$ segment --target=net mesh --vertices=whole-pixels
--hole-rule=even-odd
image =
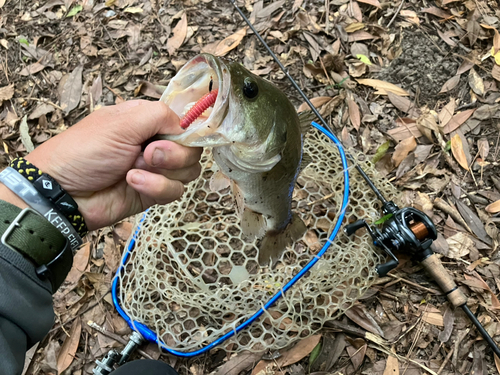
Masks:
[[[334,226],[342,201],[343,183],[342,166],[336,146],[325,136],[315,129],[306,136],[304,150],[314,160],[300,174],[294,191],[293,208],[306,223],[308,230],[302,239],[286,250],[273,268],[261,268],[257,262],[258,240],[249,241],[242,234],[232,195],[228,189],[218,192],[209,191],[210,176],[218,170],[209,151],[205,150],[201,160],[202,168],[201,176],[187,187],[183,199],[164,206],[155,206],[150,209],[142,223],[137,222],[137,241],[124,269],[118,277],[119,295],[122,307],[129,317],[146,325],[169,347],[177,350],[190,351],[206,346],[250,317],[310,261],[326,241]],[[325,321],[336,318],[352,305],[369,287],[376,278],[375,266],[383,260],[374,249],[369,235],[361,231],[350,239],[342,231],[318,263],[303,277],[257,321],[224,343],[227,351],[278,349],[319,330]],[[350,201],[346,216],[349,223],[364,217],[370,222],[379,218],[380,203],[354,168],[350,170]],[[376,184],[384,195],[392,197],[396,192],[390,184],[381,179],[375,179]],[[368,174],[373,177],[376,171],[368,162],[359,162]]]

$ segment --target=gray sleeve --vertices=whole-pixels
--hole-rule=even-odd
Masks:
[[[0,243],[0,375],[17,375],[22,373],[26,351],[45,336],[54,322],[54,316],[52,302],[51,286],[49,281],[42,281],[36,276],[34,266],[20,254],[6,247]]]

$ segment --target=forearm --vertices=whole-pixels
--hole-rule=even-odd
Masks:
[[[26,350],[45,336],[54,322],[52,303],[51,285],[48,280],[44,281],[40,280],[35,273],[34,265],[27,260],[23,256],[0,244],[0,349],[2,355],[0,369],[0,375],[21,374]],[[0,198],[5,199],[3,193]]]
[[[0,375],[20,374],[22,372],[26,350],[45,336],[54,322],[54,316],[52,304],[52,287],[50,281],[40,279],[35,272],[35,265],[18,252],[0,242],[0,351],[2,355],[0,369]],[[27,207],[26,203],[0,183],[0,199],[18,207],[22,209]],[[0,220],[12,222],[12,217],[8,218],[7,210],[3,209],[0,212]]]

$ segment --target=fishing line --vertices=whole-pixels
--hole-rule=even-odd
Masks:
[[[339,152],[343,168],[344,186],[342,203],[339,214],[332,232],[321,249],[298,273],[275,294],[269,300],[264,306],[253,315],[245,321],[237,326],[232,330],[200,349],[189,352],[181,351],[170,348],[148,327],[142,323],[131,319],[121,307],[117,291],[119,277],[120,273],[125,271],[125,266],[135,246],[136,240],[142,223],[145,219],[147,215],[147,210],[144,214],[125,252],[112,284],[112,297],[114,305],[118,312],[132,329],[138,332],[147,340],[157,343],[162,349],[171,354],[182,357],[193,357],[202,354],[219,345],[239,332],[245,329],[260,317],[272,306],[301,278],[316,264],[329,248],[335,239],[342,225],[348,204],[349,198],[349,178],[347,158],[346,154],[342,145],[338,138],[331,132],[315,122],[312,122],[312,126],[316,128],[331,140],[336,146]]]

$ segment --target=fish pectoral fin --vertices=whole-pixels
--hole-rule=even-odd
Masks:
[[[230,186],[231,180],[219,170],[212,175],[209,182],[209,187],[212,192],[217,192],[222,190]]]
[[[316,116],[313,112],[309,110],[310,111],[304,111],[298,114],[299,120],[299,125],[301,133],[305,135],[312,127],[311,122],[316,120],[317,122],[317,118]]]
[[[236,209],[238,214],[240,218],[242,218],[245,206],[243,193],[239,187],[235,182],[231,181],[231,187],[236,205]]]
[[[306,226],[302,219],[295,213],[293,213],[291,223],[282,231],[268,231],[262,240],[259,250],[258,260],[260,265],[263,266],[268,265],[270,260],[272,264],[279,258],[286,248],[286,247],[291,245],[296,241],[300,239],[307,230]]]
[[[301,162],[299,168],[299,173],[303,171],[313,160],[312,156],[310,154],[303,152]]]
[[[263,215],[245,207],[241,219],[241,226],[243,234],[251,239],[258,238],[262,237],[265,231],[267,224],[266,220]]]

